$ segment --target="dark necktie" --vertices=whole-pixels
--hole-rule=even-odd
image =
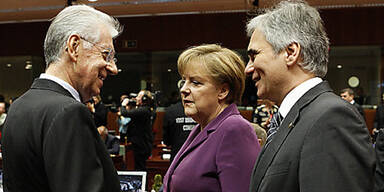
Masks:
[[[281,123],[283,119],[282,115],[278,112],[274,114],[273,115],[269,125],[269,129],[267,133],[267,139],[266,144],[267,144],[271,141],[273,137],[276,133],[278,130]]]

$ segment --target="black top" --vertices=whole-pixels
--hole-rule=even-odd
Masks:
[[[107,126],[107,115],[108,111],[104,104],[101,102],[98,103],[94,105],[95,109],[94,118],[96,127],[103,126]]]
[[[184,113],[184,109],[181,102],[176,103],[170,106],[166,109],[163,121],[163,140],[166,145],[171,146],[171,162],[184,143],[192,129],[197,123],[191,118],[186,116]]]
[[[107,136],[105,142],[106,147],[108,152],[111,154],[113,154],[118,155],[119,153],[120,148],[120,144],[118,138],[110,134],[107,134]]]

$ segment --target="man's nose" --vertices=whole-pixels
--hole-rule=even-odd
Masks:
[[[107,64],[106,68],[109,75],[116,75],[118,74],[118,70],[115,62],[114,61],[112,62]]]
[[[250,60],[249,60],[245,68],[245,71],[244,71],[246,75],[248,75],[252,73],[253,73],[254,69],[254,65],[252,61]]]

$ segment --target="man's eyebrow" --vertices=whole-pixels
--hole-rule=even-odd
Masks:
[[[259,53],[259,52],[253,49],[249,49],[247,52],[247,55],[255,55]]]

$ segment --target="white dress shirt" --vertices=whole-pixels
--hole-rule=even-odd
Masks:
[[[45,73],[42,73],[39,78],[44,79],[48,79],[53,81],[57,83],[63,87],[65,89],[70,92],[73,97],[78,101],[81,102],[80,96],[78,92],[68,83],[59,78],[56,77]]]
[[[302,83],[298,86],[296,87],[287,94],[283,100],[279,108],[279,111],[281,115],[285,118],[295,103],[309,90],[317,85],[322,82],[322,79],[318,77],[314,77],[316,78],[312,78]]]

